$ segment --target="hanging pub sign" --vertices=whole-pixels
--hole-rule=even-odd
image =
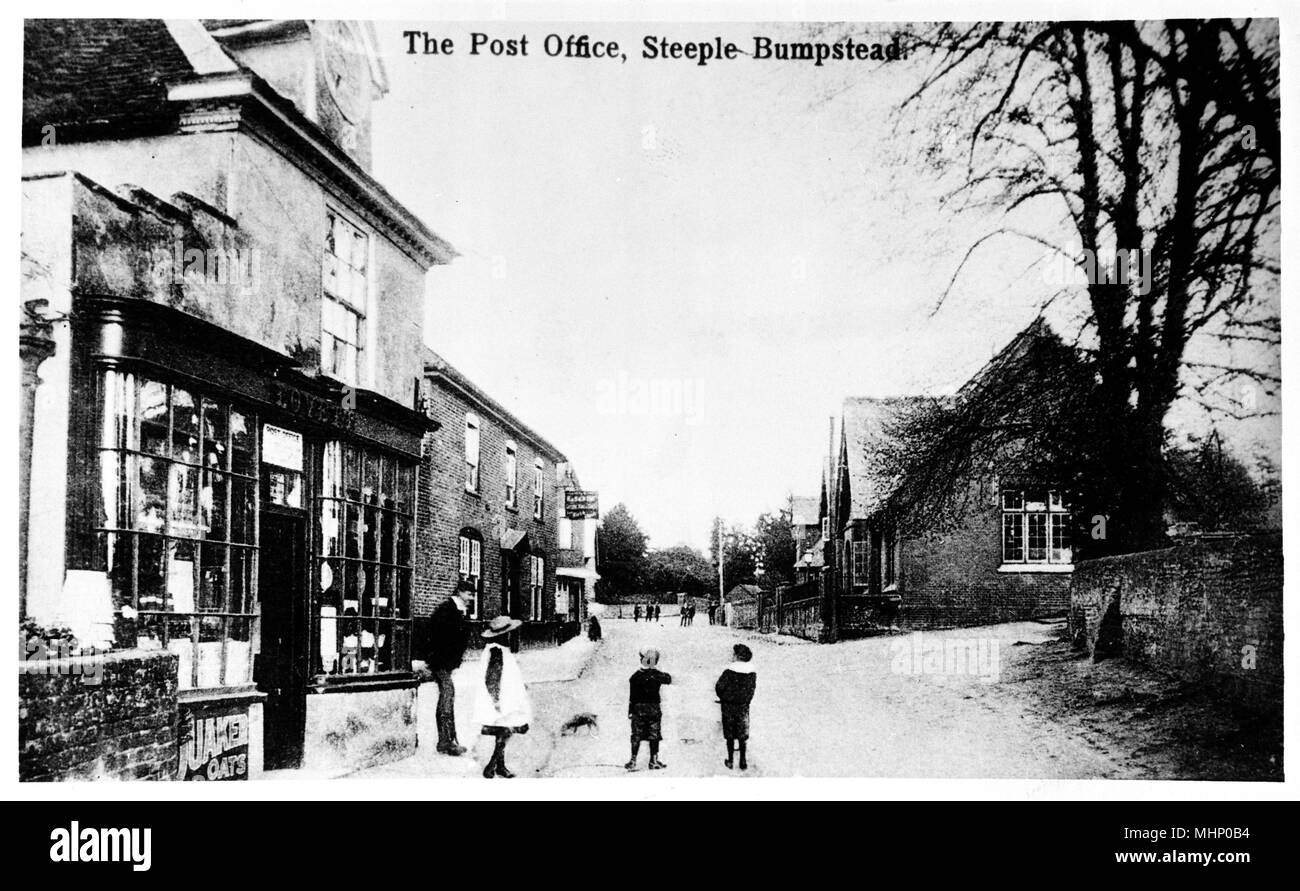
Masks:
[[[599,519],[598,498],[598,493],[593,491],[565,490],[565,518],[570,519]]]
[[[223,706],[208,704],[182,705],[180,709],[178,779],[182,781],[235,781],[248,779],[249,757],[249,708],[247,703]]]

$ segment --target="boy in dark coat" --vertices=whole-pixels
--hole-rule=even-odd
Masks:
[[[657,669],[660,653],[655,649],[647,649],[640,653],[641,668],[630,677],[629,684],[629,717],[631,724],[631,758],[625,766],[628,771],[636,770],[641,740],[648,741],[650,754],[649,768],[653,770],[666,768],[666,764],[658,760],[658,753],[661,736],[661,716],[660,687],[672,682],[671,676]]]
[[[734,661],[720,676],[715,686],[715,691],[721,706],[723,734],[726,740],[727,757],[724,763],[728,769],[733,769],[735,750],[737,743],[739,748],[739,766],[741,770],[747,770],[746,749],[749,732],[749,719],[750,705],[756,689],[756,674],[750,663],[752,656],[750,648],[743,644],[736,644],[733,649]]]

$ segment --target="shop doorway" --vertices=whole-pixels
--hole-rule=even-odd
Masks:
[[[264,716],[265,769],[298,768],[302,764],[306,703],[306,653],[307,631],[306,617],[305,516],[264,510],[260,514],[261,556],[259,574],[259,596],[261,604],[261,651],[257,657],[255,679],[260,690],[267,694]]]

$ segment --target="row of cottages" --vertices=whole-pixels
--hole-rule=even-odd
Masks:
[[[1081,539],[1072,499],[1060,480],[1026,475],[1012,458],[967,480],[958,516],[938,526],[912,514],[900,495],[906,481],[890,475],[885,457],[900,418],[921,401],[913,397],[889,398],[852,397],[845,400],[838,424],[833,424],[830,457],[823,467],[822,493],[818,498],[797,498],[792,530],[796,541],[796,584],[783,591],[776,621],[781,630],[825,642],[897,627],[932,628],[979,625],[1061,614],[1068,608],[1070,575],[1075,560],[1075,542]],[[993,376],[1021,374],[1040,341],[1061,342],[1040,319],[1018,335],[951,398],[968,398]]]
[[[219,738],[243,749],[241,777],[281,767],[344,768],[413,751],[422,619],[466,577],[478,584],[477,618],[509,612],[529,620],[524,640],[555,640],[586,602],[566,580],[560,610],[555,577],[575,546],[557,544],[562,481],[573,477],[564,456],[425,348],[425,272],[456,253],[370,174],[370,110],[388,87],[371,26],[347,21],[28,20],[24,45],[20,489],[20,611],[23,619],[44,627],[69,626],[83,644],[174,657],[180,746],[179,779],[198,775],[196,734],[238,726]],[[48,721],[22,728],[27,738],[52,732]]]
[[[574,636],[586,616],[599,576],[595,568],[595,520],[573,520],[564,516],[564,492],[580,489],[574,469],[562,453],[436,353],[426,349],[424,367],[428,415],[439,428],[426,436],[420,483],[420,509],[428,515],[419,525],[419,547],[429,571],[416,590],[415,615],[426,618],[461,580],[473,584],[476,596],[468,602],[468,616],[482,626],[496,616],[506,615],[525,620],[516,643],[557,643]]]

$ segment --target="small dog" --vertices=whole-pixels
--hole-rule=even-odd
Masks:
[[[570,735],[575,734],[579,727],[587,727],[589,736],[591,732],[599,732],[599,728],[596,715],[589,713],[579,713],[564,723],[561,729],[561,735]]]

